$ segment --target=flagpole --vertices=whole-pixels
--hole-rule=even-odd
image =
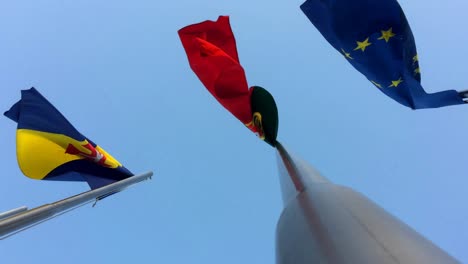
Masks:
[[[27,210],[27,208],[26,206],[22,206],[18,208],[17,208],[1,213],[0,214],[0,220],[5,219],[14,215],[18,214]]]
[[[284,207],[277,224],[276,233],[276,264],[292,264],[328,263],[337,264],[360,263],[411,264],[459,264],[459,262],[442,249],[390,214],[366,197],[350,188],[336,184],[328,180],[306,162],[290,152],[279,143],[277,149],[277,158],[280,177],[280,184]]]
[[[148,172],[134,176],[128,178],[105,186],[63,199],[53,203],[47,204],[26,211],[20,207],[21,212],[15,211],[16,209],[3,213],[5,214],[14,211],[10,216],[0,220],[0,240],[34,225],[38,224],[51,218],[60,213],[64,213],[88,202],[99,199],[123,190],[131,185],[138,183],[151,178],[154,172]]]

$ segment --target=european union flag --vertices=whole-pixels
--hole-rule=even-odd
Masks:
[[[100,147],[77,131],[56,108],[34,88],[22,91],[21,100],[12,106],[4,115],[18,123],[16,135],[17,139],[17,158],[20,168],[25,175],[33,179],[42,180],[75,181],[85,181],[94,189],[134,175],[124,167],[113,157]]]
[[[363,74],[381,91],[398,102],[413,109],[434,108],[452,105],[463,104],[464,95],[453,90],[449,90],[430,94],[426,93],[420,83],[421,79],[421,72],[418,61],[418,56],[413,35],[406,18],[400,6],[396,0],[308,0],[301,5],[301,9],[329,43],[345,57],[357,70]]]

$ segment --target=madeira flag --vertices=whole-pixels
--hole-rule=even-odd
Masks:
[[[413,109],[434,108],[452,105],[463,104],[465,95],[454,90],[449,90],[430,94],[426,93],[421,85],[421,71],[413,35],[404,13],[396,0],[308,0],[300,6],[303,12],[331,45],[344,56],[349,63],[366,77],[379,90],[401,104]]]
[[[254,86],[249,89],[244,70],[240,63],[237,51],[235,38],[231,29],[228,16],[220,16],[217,21],[206,21],[196,24],[190,25],[179,30],[178,33],[188,58],[190,66],[194,72],[207,89],[216,99],[222,105],[253,132],[270,145],[275,147],[278,127],[278,114],[276,105],[274,99],[268,91],[258,86]]]
[[[17,145],[17,158],[20,168],[25,175],[33,179],[42,180],[71,181],[86,181],[89,185],[93,189],[133,176],[131,172],[124,167],[113,157],[97,145],[77,131],[57,109],[34,88],[21,91],[21,100],[12,106],[4,115],[17,123],[16,141]]]

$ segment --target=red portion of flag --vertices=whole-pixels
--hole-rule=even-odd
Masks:
[[[105,163],[107,158],[105,155],[100,152],[93,146],[88,142],[89,143],[81,145],[81,147],[89,151],[89,153],[86,153],[81,150],[80,150],[72,144],[69,144],[65,152],[65,153],[74,155],[78,155],[83,157],[100,165],[106,167],[111,167]]]
[[[240,64],[238,57],[235,39],[229,23],[229,16],[220,16],[216,22],[212,21],[205,21],[201,23],[190,25],[179,30],[178,33],[188,57],[189,63],[192,69],[211,94],[229,111],[254,132],[258,132],[252,124],[251,96],[251,90],[249,90],[244,70]]]

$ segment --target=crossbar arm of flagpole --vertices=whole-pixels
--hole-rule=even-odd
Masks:
[[[53,203],[44,205],[21,213],[14,214],[14,215],[0,221],[0,239],[2,239],[9,234],[28,227],[37,223],[45,220],[57,214],[73,208],[79,205],[110,194],[121,191],[129,186],[151,178],[153,174],[152,172],[149,172],[131,177],[111,184],[73,196],[67,198]]]
[[[27,211],[28,208],[26,206],[22,206],[18,208],[17,208],[1,213],[0,214],[0,220],[5,219],[17,214],[21,213],[25,211]]]

